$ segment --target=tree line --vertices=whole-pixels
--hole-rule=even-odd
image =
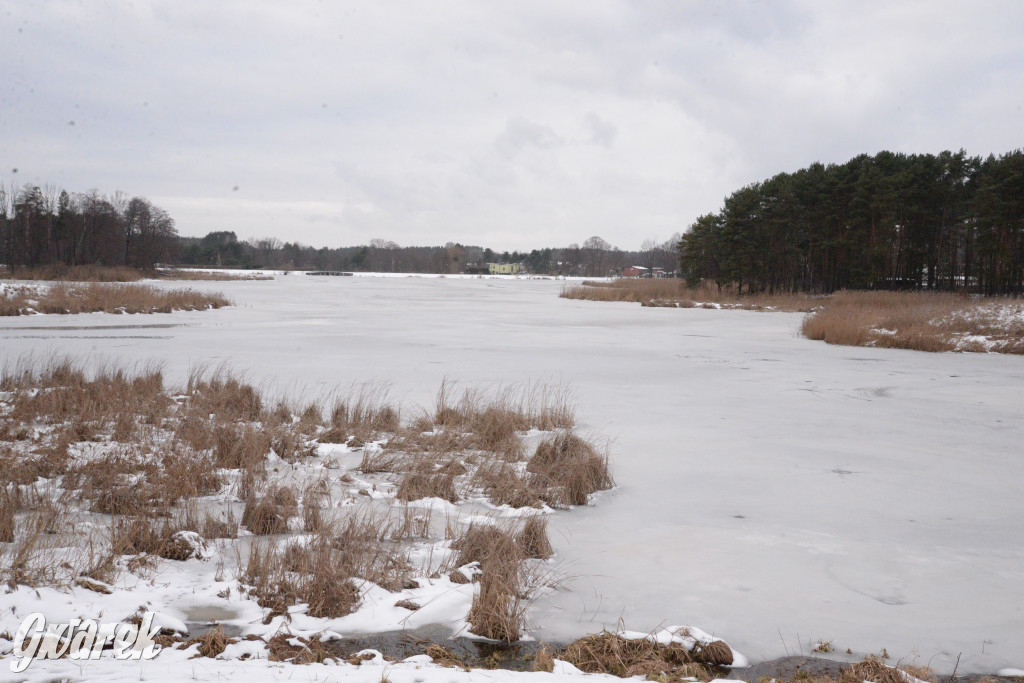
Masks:
[[[94,190],[86,193],[70,193],[59,188],[27,185],[21,188],[0,188],[0,262],[12,266],[31,267],[58,264],[71,266],[91,264],[152,268],[155,263],[166,260],[178,251],[178,237],[173,219],[163,210],[141,197],[130,197],[120,192],[107,196]]]
[[[802,291],[823,293],[843,289],[917,289],[982,292],[988,294],[1021,294],[1024,290],[1024,152],[1017,150],[998,157],[969,157],[963,150],[935,155],[881,152],[873,156],[860,155],[841,165],[816,163],[794,173],[782,173],[762,182],[743,187],[725,198],[722,211],[699,217],[677,243],[681,273],[692,283],[707,279],[752,292]]]
[[[484,270],[487,263],[518,263],[529,273],[597,277],[613,275],[632,264],[674,272],[676,264],[675,246],[678,235],[663,243],[647,240],[640,251],[624,251],[613,246],[598,236],[590,237],[581,244],[571,244],[567,247],[498,252],[486,247],[449,242],[443,246],[402,246],[390,241],[375,239],[364,245],[335,248],[316,248],[273,238],[242,241],[231,231],[216,231],[201,238],[183,237],[181,263],[190,266],[227,266],[231,267],[401,273],[434,273],[451,274]]]
[[[442,246],[403,246],[378,238],[361,245],[335,248],[310,246],[273,238],[240,240],[233,230],[218,230],[201,237],[178,236],[173,218],[143,197],[129,197],[120,191],[106,196],[95,190],[80,194],[49,186],[27,185],[20,187],[0,187],[0,264],[18,267],[97,264],[148,269],[159,263],[189,266],[379,272],[442,273],[484,272],[488,263],[519,263],[529,273],[596,277],[612,275],[633,264],[672,272],[676,264],[675,246],[678,235],[662,243],[648,239],[639,251],[622,251],[596,235],[568,247],[499,252],[485,247],[450,242]]]

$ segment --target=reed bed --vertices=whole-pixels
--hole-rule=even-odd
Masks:
[[[530,494],[519,501],[522,507],[585,505],[590,494],[613,485],[605,456],[569,430],[575,419],[564,390],[529,386],[486,392],[443,385],[433,410],[404,421],[382,386],[361,385],[327,400],[298,404],[268,400],[260,391],[227,370],[195,369],[183,387],[167,388],[158,366],[87,368],[67,358],[27,358],[9,364],[0,374],[0,580],[10,586],[76,586],[107,593],[125,572],[147,574],[163,563],[207,559],[235,547],[238,589],[265,609],[268,621],[300,608],[310,617],[342,617],[359,606],[365,581],[395,592],[408,587],[416,569],[409,560],[410,543],[436,544],[457,534],[458,521],[446,519],[442,530],[409,502],[427,498],[495,502],[477,472],[501,462]],[[541,566],[553,555],[545,518],[525,515],[489,534],[492,528],[471,526],[451,547],[448,571],[471,583],[463,565],[477,565],[473,621],[480,634],[512,641],[522,636],[526,606],[543,583]],[[338,443],[344,452],[363,451],[363,468],[330,475]],[[387,468],[369,467],[369,454],[386,455]],[[583,478],[571,474],[580,458],[588,459]],[[538,425],[549,425],[548,438],[537,436]]]
[[[173,311],[191,311],[215,309],[231,305],[230,301],[221,294],[201,292],[189,289],[162,290],[148,285],[100,283],[59,283],[41,286],[6,284],[0,286],[0,316],[11,316],[41,314],[73,314],[99,312],[122,314],[151,313],[169,313]]]
[[[703,282],[695,287],[688,286],[685,280],[669,278],[630,279],[621,278],[609,281],[585,281],[580,285],[565,285],[559,294],[563,298],[596,301],[619,301],[639,303],[643,306],[685,308],[732,308],[748,310],[803,312],[811,310],[816,304],[816,300],[809,295],[785,293],[759,293],[753,294],[739,293],[734,286],[719,286],[709,282]]]
[[[1024,302],[1018,300],[932,292],[865,292],[841,291],[831,296],[820,309],[804,320],[802,331],[808,338],[841,345],[885,347],[935,352],[958,351],[1024,354]]]

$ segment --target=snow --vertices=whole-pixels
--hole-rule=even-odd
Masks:
[[[497,669],[464,671],[456,668],[444,668],[425,663],[421,655],[399,662],[386,662],[379,654],[357,666],[344,663],[329,663],[300,666],[272,662],[254,657],[243,661],[201,658],[190,659],[196,652],[196,646],[187,650],[162,652],[156,660],[138,662],[118,661],[105,657],[95,661],[72,661],[66,659],[33,663],[24,674],[15,676],[4,666],[0,666],[0,681],[25,681],[29,683],[50,683],[55,680],[102,681],[106,683],[128,683],[142,680],[154,683],[178,683],[183,680],[210,681],[241,681],[245,683],[277,681],[346,681],[352,683],[380,683],[384,679],[394,683],[474,683],[484,680],[494,683],[580,683],[581,676],[595,683],[621,683],[622,679],[609,675],[585,675],[570,664],[556,660],[554,673],[515,672]],[[231,655],[256,651],[245,643],[230,646]]]
[[[189,282],[191,288],[222,292],[238,305],[225,310],[148,315],[137,319],[101,314],[0,319],[0,351],[5,361],[56,352],[130,363],[158,360],[170,383],[183,381],[192,366],[227,363],[256,384],[290,396],[320,397],[358,382],[385,382],[409,415],[416,404],[428,408],[445,378],[464,386],[493,387],[519,381],[570,385],[583,432],[608,437],[618,488],[599,497],[598,504],[548,515],[559,566],[570,578],[565,588],[542,596],[531,610],[534,639],[559,642],[620,624],[647,634],[671,623],[690,623],[728,641],[752,661],[810,651],[820,638],[859,655],[887,650],[894,660],[950,672],[961,654],[958,672],[1024,669],[1024,498],[1020,494],[1024,432],[1024,358],[991,354],[933,354],[887,349],[831,346],[799,336],[800,314],[661,308],[559,299],[560,281],[510,278],[323,277],[291,275],[264,282]],[[90,678],[134,679],[173,680],[185,669],[164,668],[163,656],[155,663],[89,662]],[[258,669],[268,677],[288,677],[289,668],[255,662],[182,661],[200,676],[245,679]],[[387,677],[396,683],[426,675],[417,662],[387,666]],[[45,680],[79,673],[79,663],[47,663]],[[203,604],[202,587],[179,589],[182,604]],[[466,601],[457,587],[440,587],[438,601]],[[379,681],[381,670],[352,668],[352,678]],[[311,667],[303,676],[326,678],[338,669]],[[469,679],[458,670],[443,670],[438,681]],[[546,681],[573,675],[560,665]],[[173,288],[181,283],[155,281],[152,286]],[[513,675],[494,671],[496,681]]]

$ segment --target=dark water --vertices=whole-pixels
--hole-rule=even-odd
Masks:
[[[411,656],[423,654],[432,645],[441,645],[470,668],[503,669],[518,671],[532,671],[535,655],[544,647],[556,654],[564,644],[530,641],[507,644],[452,636],[450,630],[442,626],[434,625],[412,630],[386,632],[375,634],[359,634],[324,643],[325,647],[340,658],[346,658],[368,649],[379,651],[388,659],[399,661]],[[743,668],[713,668],[712,672],[720,678],[736,679],[753,683],[764,676],[783,682],[806,676],[840,678],[843,671],[851,662],[828,659],[823,657],[789,656],[759,663]],[[1020,678],[972,675],[938,676],[939,683],[977,683],[982,679],[996,683],[1022,683]],[[212,623],[188,622],[191,636],[200,635],[210,628]],[[223,627],[228,636],[237,636],[239,629]]]
[[[471,668],[496,668],[523,671],[531,671],[535,654],[545,646],[551,651],[556,651],[563,645],[555,643],[523,642],[510,644],[482,641],[466,638],[451,638],[448,629],[437,626],[414,630],[354,636],[324,644],[341,657],[347,657],[365,649],[373,649],[381,652],[385,657],[397,660],[424,653],[429,646],[436,644],[443,646]],[[721,678],[737,679],[753,683],[763,677],[773,678],[779,681],[791,681],[798,676],[827,677],[838,679],[851,662],[838,661],[822,657],[790,656],[758,663],[744,668],[713,668],[712,673]],[[939,683],[978,683],[982,678],[999,683],[1021,683],[1021,679],[971,674],[973,675],[938,676]]]
[[[424,653],[427,648],[435,644],[443,646],[468,666],[475,668],[497,668],[528,672],[532,668],[534,655],[545,645],[537,642],[498,643],[461,637],[451,637],[451,631],[441,626],[429,626],[420,629],[353,636],[325,643],[326,648],[342,657],[347,657],[365,649],[375,649],[388,658],[399,660]],[[555,646],[548,645],[549,650]]]

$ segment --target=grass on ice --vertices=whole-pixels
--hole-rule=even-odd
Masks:
[[[12,316],[42,314],[72,314],[102,312],[120,314],[149,313],[169,313],[173,311],[189,311],[215,309],[231,305],[230,301],[221,294],[200,292],[189,289],[164,290],[147,285],[91,282],[87,283],[58,283],[34,285],[0,283],[0,316]]]

